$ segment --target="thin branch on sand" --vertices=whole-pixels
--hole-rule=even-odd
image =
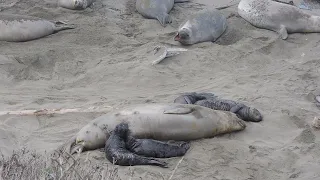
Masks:
[[[179,161],[175,167],[171,175],[168,180],[171,180],[175,173],[178,168],[178,167],[184,158],[184,155]]]

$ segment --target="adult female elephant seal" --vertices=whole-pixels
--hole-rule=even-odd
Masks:
[[[311,15],[305,12],[294,6],[269,0],[241,0],[238,6],[238,14],[244,19],[256,27],[271,30],[279,33],[282,39],[287,39],[289,33],[305,33],[320,32],[320,17],[318,16]]]
[[[105,150],[106,158],[112,163],[118,165],[124,166],[143,165],[153,165],[163,167],[167,167],[167,163],[151,158],[140,156],[129,151],[126,147],[126,143],[128,135],[128,124],[126,123],[119,123],[121,124],[117,125],[106,142],[105,145]]]
[[[132,106],[113,112],[101,116],[92,121],[81,129],[78,133],[59,148],[62,150],[64,149],[72,154],[75,152],[81,152],[84,150],[92,150],[102,148],[109,137],[109,133],[121,122],[127,122],[130,126],[130,130],[134,138],[143,138],[159,140],[165,140],[186,141],[204,138],[209,138],[219,134],[228,133],[245,129],[246,126],[243,120],[239,119],[234,113],[223,111],[214,110],[200,106],[188,104],[177,104],[173,103],[159,104],[155,103],[153,104],[144,104]]]
[[[172,22],[172,20],[168,13],[170,12],[174,5],[174,3],[190,2],[188,1],[190,0],[136,0],[136,9],[143,17],[152,19],[156,19],[159,21],[161,25],[165,27],[167,24]]]
[[[227,21],[223,14],[218,11],[219,10],[213,9],[204,9],[193,15],[192,15],[181,24],[178,30],[177,34],[174,38],[175,41],[179,41],[181,44],[186,45],[190,45],[198,43],[203,42],[209,41],[214,42],[223,34],[227,27]]]
[[[81,10],[85,9],[90,6],[93,2],[95,0],[58,0],[58,6],[69,9],[74,10]]]
[[[36,17],[22,15],[6,14],[1,14],[0,17],[0,41],[17,42],[21,42],[28,41],[40,38],[57,32],[60,31],[68,29],[73,29],[74,27],[69,26],[64,23],[58,21],[56,22],[51,22],[47,20]]]

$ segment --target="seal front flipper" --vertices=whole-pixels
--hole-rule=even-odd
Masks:
[[[179,3],[190,2],[190,0],[174,0],[174,3]]]
[[[244,104],[236,104],[238,105],[234,106],[230,109],[230,112],[235,113],[236,113],[241,109],[246,106],[242,105]]]
[[[166,27],[167,24],[172,23],[172,18],[168,15],[170,14],[162,14],[164,15],[159,15],[156,17],[157,19],[163,27]]]
[[[283,40],[287,39],[288,37],[288,33],[286,27],[283,25],[281,25],[280,30],[278,32]]]
[[[162,113],[167,114],[188,114],[194,111],[192,110],[194,109],[187,107],[172,107],[172,108],[164,110],[164,112]]]

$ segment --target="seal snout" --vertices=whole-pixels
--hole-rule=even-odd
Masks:
[[[179,33],[178,32],[174,38],[175,41],[179,41],[181,38]]]

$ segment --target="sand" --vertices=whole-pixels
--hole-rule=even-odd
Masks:
[[[316,33],[310,34],[291,34],[286,41],[279,39],[277,34],[271,31],[256,28],[238,16],[231,16],[228,20],[229,26],[227,32],[215,43],[208,42],[185,47],[188,51],[166,59],[156,66],[151,65],[152,61],[145,56],[157,45],[182,47],[173,37],[180,23],[187,16],[209,6],[218,7],[239,2],[230,0],[194,0],[190,3],[178,3],[170,13],[173,18],[173,23],[164,28],[155,20],[142,18],[135,10],[133,0],[98,0],[89,8],[83,11],[74,11],[56,7],[55,0],[0,0],[1,12],[31,15],[52,20],[60,20],[78,26],[73,30],[63,31],[37,40],[21,43],[0,42],[0,96],[0,111],[30,110],[34,109],[107,107],[120,108],[130,104],[164,102],[172,102],[180,93],[193,91],[202,92],[212,92],[221,97],[239,101],[259,109],[264,116],[264,121],[257,123],[247,123],[247,128],[243,131],[192,142],[191,148],[182,160],[171,179],[179,179],[269,180],[286,179],[312,180],[320,178],[320,144],[320,132],[312,128],[310,124],[315,116],[319,116],[319,108],[314,104],[313,96],[320,93],[319,59],[320,35]],[[30,116],[4,115],[0,116],[0,152],[6,156],[11,154],[13,150],[24,147],[42,152],[53,150],[68,139],[86,124],[103,113],[92,113],[84,112],[42,116]],[[119,167],[118,175],[124,179],[168,179],[181,157],[166,159],[169,164],[169,169],[147,166]],[[93,162],[111,165],[104,157],[103,151],[90,151],[88,156]],[[236,6],[221,10],[226,17],[236,12]],[[80,157],[87,157],[86,152]]]

